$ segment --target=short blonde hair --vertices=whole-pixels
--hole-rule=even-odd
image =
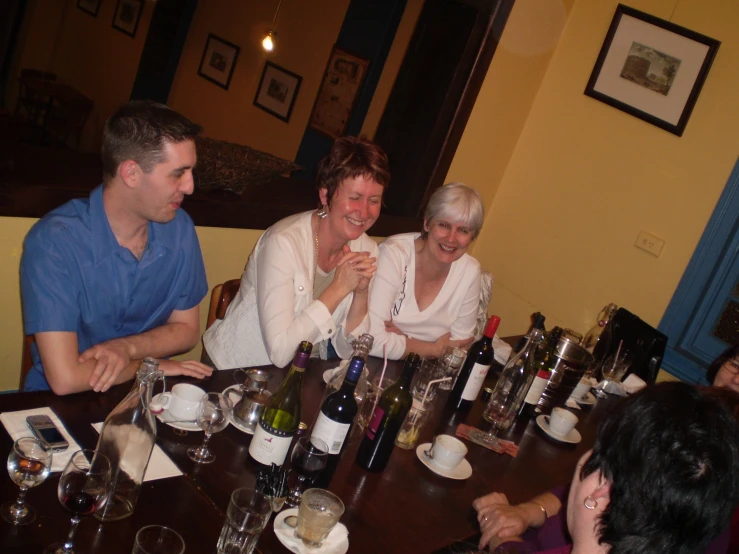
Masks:
[[[473,234],[473,241],[479,235],[484,219],[484,208],[480,194],[474,189],[460,182],[453,182],[440,187],[431,195],[424,214],[424,218],[427,224],[440,219],[445,219],[451,222],[462,224],[470,229]]]

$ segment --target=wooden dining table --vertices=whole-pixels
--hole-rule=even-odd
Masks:
[[[468,442],[467,459],[472,467],[472,476],[465,480],[453,480],[433,473],[418,458],[415,450],[395,448],[387,468],[379,474],[363,470],[354,461],[361,434],[354,433],[328,488],[341,498],[347,507],[341,521],[349,531],[349,553],[429,553],[479,532],[471,501],[491,491],[504,492],[514,504],[556,486],[570,482],[578,458],[593,445],[597,426],[612,400],[607,398],[584,410],[572,410],[580,417],[576,428],[583,438],[579,444],[566,444],[550,438],[530,419],[518,419],[503,437],[517,442],[519,449],[516,458]],[[203,432],[187,432],[183,437],[168,425],[158,423],[157,443],[183,472],[182,476],[145,482],[133,516],[121,521],[101,523],[94,519],[82,520],[75,541],[82,552],[114,554],[131,552],[136,531],[144,525],[159,524],[173,528],[184,537],[188,553],[214,553],[230,495],[238,487],[253,487],[258,466],[247,454],[251,436],[232,425],[212,436],[209,446],[217,454],[214,464],[194,464],[186,455],[187,448],[202,442]],[[102,421],[130,389],[130,383],[111,388],[105,393],[86,392],[59,398],[50,392],[0,394],[0,413],[46,406],[52,408],[82,448],[95,448],[98,436],[90,424]],[[0,520],[0,551],[6,554],[42,552],[47,544],[65,539],[69,526],[69,516],[55,496],[60,473],[53,473],[44,483],[28,492],[27,500],[38,513],[35,522],[24,526],[12,526]],[[439,391],[433,402],[433,413],[420,434],[419,444],[430,442],[437,433],[454,433],[460,423],[486,428],[481,417],[483,403],[479,398],[469,412],[453,411],[446,406],[447,393]],[[311,360],[304,379],[302,398],[302,421],[311,426],[317,414],[324,389],[323,371],[337,366],[338,360],[321,361]],[[225,370],[201,381],[183,378],[167,379],[167,388],[177,382],[194,382],[207,391],[222,391],[234,384],[234,370]],[[289,551],[278,541],[270,521],[260,537],[256,550],[263,554],[282,554]],[[0,477],[0,503],[16,498],[19,488],[6,477]],[[0,456],[3,460],[13,445],[5,430],[0,431]],[[274,376],[267,389],[274,391],[288,370],[271,367]],[[402,362],[388,362],[385,379],[396,380]],[[379,374],[383,361],[371,357],[367,364],[371,377]],[[488,385],[497,378],[500,367],[489,372]]]

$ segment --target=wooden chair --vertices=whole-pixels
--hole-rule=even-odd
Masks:
[[[35,339],[34,335],[25,335],[23,343],[22,360],[20,376],[19,389],[22,393],[24,389],[26,377],[33,365],[31,353],[31,346],[35,343]]]
[[[240,279],[233,279],[217,285],[212,289],[210,304],[206,324],[206,331],[218,319],[223,319],[227,309],[231,302],[238,292],[240,287]],[[201,356],[201,362],[208,363],[207,354],[204,345]]]

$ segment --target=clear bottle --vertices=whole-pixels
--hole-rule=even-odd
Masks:
[[[545,324],[546,316],[545,316],[539,312],[532,313],[532,324],[529,329],[526,335],[520,338],[515,345],[512,351],[513,355],[514,354],[522,350],[524,347],[532,329],[538,329],[545,333]]]
[[[102,510],[96,512],[95,517],[102,521],[115,521],[128,517],[133,513],[142,485],[147,466],[156,441],[156,418],[149,409],[154,385],[159,379],[164,380],[164,374],[159,368],[158,361],[152,358],[145,358],[137,372],[136,380],[130,392],[111,412],[107,417],[102,428],[96,450],[107,457],[111,464],[111,482],[112,494]]]
[[[617,304],[611,303],[602,309],[599,314],[597,323],[590,329],[581,343],[584,348],[593,355],[594,361],[588,370],[588,374],[598,378],[600,374],[600,367],[603,361],[610,349],[612,338],[612,327],[611,322],[618,308]]]
[[[268,401],[257,425],[249,447],[249,453],[258,463],[269,466],[273,463],[278,466],[283,465],[293,437],[298,429],[301,415],[301,400],[303,376],[309,360],[313,345],[307,341],[302,341],[299,346],[288,374]]]
[[[536,351],[544,339],[544,334],[540,329],[532,328],[529,334],[525,347],[508,361],[503,369],[490,399],[483,413],[483,417],[486,421],[496,424],[498,429],[505,430],[509,428],[519,411],[536,373],[537,365]]]

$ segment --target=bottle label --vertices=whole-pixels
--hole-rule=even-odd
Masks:
[[[367,436],[370,440],[374,440],[381,423],[385,414],[384,410],[378,406],[376,407],[372,418],[368,425],[367,430]]]
[[[534,379],[524,401],[529,404],[536,405],[538,404],[540,398],[548,383],[550,375],[548,371],[541,369]]]
[[[461,397],[463,400],[470,401],[475,401],[482,387],[484,381],[490,368],[490,365],[486,365],[475,363],[472,369],[468,380],[463,390]]]
[[[284,464],[292,439],[293,433],[287,433],[270,428],[268,430],[260,421],[256,428],[250,444],[249,451],[250,455],[257,461],[268,466],[274,462],[278,467]]]
[[[322,412],[320,412],[312,432],[311,437],[315,437],[324,441],[329,446],[329,454],[339,454],[349,430],[351,424],[346,424],[337,422],[331,419]]]

